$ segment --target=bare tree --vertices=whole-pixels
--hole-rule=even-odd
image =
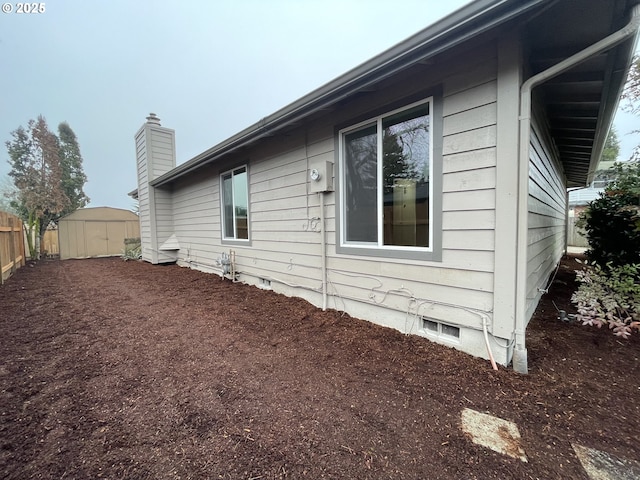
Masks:
[[[13,140],[6,142],[11,168],[10,174],[18,191],[15,199],[12,204],[24,221],[29,245],[30,253],[33,259],[38,255],[37,248],[33,241],[37,235],[40,245],[50,219],[59,214],[69,205],[69,200],[62,187],[62,171],[60,159],[60,147],[58,139],[49,129],[44,116],[39,116],[37,120],[29,120],[27,129],[20,127],[11,133]]]

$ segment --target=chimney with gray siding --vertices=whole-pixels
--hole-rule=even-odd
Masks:
[[[137,167],[139,211],[142,256],[143,260],[154,264],[172,262],[176,260],[176,256],[159,250],[159,246],[173,234],[172,204],[170,191],[166,189],[151,187],[148,183],[176,167],[175,144],[175,134],[174,130],[162,127],[159,119],[154,113],[150,113],[145,122],[135,135]]]

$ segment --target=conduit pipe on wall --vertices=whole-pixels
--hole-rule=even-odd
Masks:
[[[521,87],[520,97],[518,179],[518,208],[517,249],[516,294],[515,331],[515,348],[513,356],[513,368],[517,373],[528,374],[527,353],[525,335],[526,324],[527,276],[528,213],[529,155],[531,129],[532,89],[552,78],[565,72],[595,55],[600,54],[614,47],[630,38],[636,34],[640,25],[640,5],[636,5],[632,8],[630,20],[624,27],[592,45],[526,80]]]
[[[322,310],[326,312],[327,304],[327,272],[326,245],[325,222],[324,192],[320,192],[319,195],[320,220],[321,250],[321,265],[322,287]]]
[[[490,345],[488,333],[488,321],[487,317],[483,315],[482,318],[482,324],[484,337],[488,355],[492,366],[493,370],[497,371],[498,369],[497,365],[494,358]]]

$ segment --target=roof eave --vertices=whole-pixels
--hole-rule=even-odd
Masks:
[[[410,65],[430,58],[502,24],[541,4],[547,3],[551,0],[478,0],[459,9],[443,19],[364,63],[261,120],[150,182],[150,186],[159,187],[169,183],[199,168],[260,139],[274,134],[278,131],[307,117],[366,87],[385,79]]]
[[[612,68],[612,75],[609,81],[609,88],[605,88],[606,96],[603,101],[599,116],[599,120],[595,137],[596,143],[592,150],[588,173],[584,181],[585,186],[592,182],[597,171],[608,135],[613,123],[631,64],[638,39],[636,35],[630,40],[618,46],[618,58],[627,59],[624,68],[620,69]]]

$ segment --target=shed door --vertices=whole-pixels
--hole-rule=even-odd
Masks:
[[[85,221],[85,236],[87,255],[91,257],[95,256],[106,255],[108,250],[107,223],[99,221]]]
[[[122,255],[124,248],[124,243],[126,222],[122,221],[116,222],[109,222],[106,224],[107,230],[108,255]]]
[[[60,253],[61,259],[78,258],[86,257],[85,243],[84,222],[78,221],[65,220],[59,223]]]

